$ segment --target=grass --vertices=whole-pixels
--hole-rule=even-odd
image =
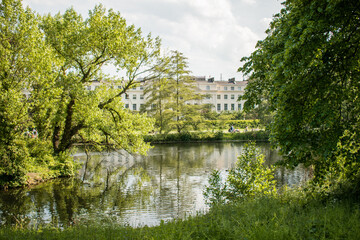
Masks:
[[[248,239],[288,239],[359,239],[360,233],[360,213],[359,204],[348,200],[340,201],[333,201],[305,200],[297,195],[289,197],[272,197],[253,199],[212,208],[208,214],[191,217],[185,220],[176,220],[166,223],[161,223],[160,226],[152,227],[133,228],[128,226],[121,226],[111,223],[71,226],[61,230],[56,228],[47,227],[40,229],[0,228],[0,239]]]

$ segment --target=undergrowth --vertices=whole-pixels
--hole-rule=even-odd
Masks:
[[[120,226],[113,223],[84,225],[80,224],[62,229],[46,227],[40,229],[0,228],[0,239],[278,239],[357,239],[360,235],[360,212],[358,204],[350,201],[320,201],[313,199],[307,199],[296,194],[290,195],[286,194],[281,197],[264,197],[253,199],[245,199],[241,201],[214,207],[206,214],[190,217],[184,220],[175,220],[166,223],[162,222],[159,226],[151,227],[133,228],[129,226]]]

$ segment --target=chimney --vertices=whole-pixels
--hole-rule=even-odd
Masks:
[[[235,84],[235,78],[231,78],[227,80],[229,81],[227,82]]]

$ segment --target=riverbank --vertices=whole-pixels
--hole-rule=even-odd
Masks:
[[[145,136],[144,139],[146,142],[157,143],[163,143],[186,142],[203,142],[226,141],[260,141],[269,142],[269,132],[264,130],[255,130],[253,131],[233,132],[233,133],[221,131],[208,132],[204,131],[192,132],[174,133],[162,134],[153,134]]]
[[[100,222],[76,223],[63,229],[50,227],[27,229],[21,227],[21,222],[17,227],[0,229],[0,239],[357,239],[360,235],[360,212],[358,203],[348,200],[337,201],[331,200],[326,201],[306,198],[295,195],[288,196],[253,199],[212,208],[210,212],[204,215],[200,215],[183,220],[176,220],[166,223],[162,222],[160,226],[136,228],[116,225],[111,219]]]

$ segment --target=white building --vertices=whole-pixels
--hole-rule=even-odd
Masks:
[[[244,89],[248,81],[237,81],[233,78],[226,81],[214,81],[214,78],[209,78],[207,81],[205,77],[194,77],[196,84],[196,92],[199,93],[208,95],[209,96],[197,103],[200,104],[211,104],[216,112],[227,111],[238,111],[242,109],[244,101],[243,100],[238,103],[237,99],[244,94]],[[146,96],[144,96],[143,91],[143,86],[139,86],[129,90],[128,89],[126,97],[124,94],[123,100],[125,107],[135,111],[139,111],[142,107],[146,100]]]

